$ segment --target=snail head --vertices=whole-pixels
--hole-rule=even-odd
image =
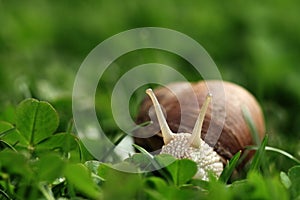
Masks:
[[[171,131],[163,114],[162,110],[158,101],[152,89],[147,89],[146,92],[149,96],[150,97],[152,102],[153,102],[154,107],[162,134],[163,138],[164,144],[167,145],[172,142],[173,143],[176,137],[181,136],[179,137],[183,137],[183,134],[185,139],[181,138],[182,142],[186,143],[189,146],[196,148],[201,148],[201,132],[204,119],[207,110],[212,97],[212,95],[208,94],[204,103],[200,110],[200,112],[194,127],[192,133],[181,133],[175,134]]]

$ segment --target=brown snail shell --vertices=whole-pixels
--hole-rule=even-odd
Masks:
[[[205,117],[202,128],[201,137],[206,143],[213,147],[216,152],[225,160],[229,160],[234,154],[241,150],[243,151],[246,146],[255,144],[251,132],[244,118],[242,110],[245,106],[249,111],[250,115],[259,134],[259,138],[262,139],[265,132],[265,127],[263,114],[259,104],[252,94],[240,86],[229,82],[210,80],[212,81],[202,81],[194,83],[188,83],[180,82],[167,85],[167,87],[161,87],[153,90],[161,106],[166,111],[166,119],[172,132],[187,132],[191,134],[201,107],[208,93],[212,93],[214,104],[210,105]],[[159,125],[154,112],[149,112],[152,103],[149,97],[145,97],[140,107],[136,120],[137,125],[152,120],[154,124],[138,129],[134,133],[134,139],[135,143],[151,152],[161,149],[164,143],[160,132],[150,137],[144,137],[155,130],[159,130]],[[215,136],[210,134],[209,137],[205,137],[211,125],[213,130],[221,130],[220,135]],[[190,97],[196,94],[198,106],[190,102]],[[192,90],[187,89],[186,84],[191,85]],[[212,108],[217,114],[212,117]],[[177,96],[182,99],[180,105]],[[172,91],[176,91],[176,96]],[[225,96],[220,95],[222,92]],[[221,120],[222,116],[225,121]]]

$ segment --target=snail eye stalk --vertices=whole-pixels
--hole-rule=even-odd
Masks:
[[[152,89],[147,89],[146,92],[149,96],[150,97],[152,102],[154,106],[155,111],[158,119],[159,124],[162,134],[164,142],[164,144],[168,144],[173,138],[173,134],[169,127],[161,109],[160,105]]]
[[[196,148],[200,148],[201,146],[201,134],[202,126],[204,121],[205,115],[207,111],[210,101],[211,103],[212,94],[209,93],[207,96],[205,101],[202,106],[200,110],[200,112],[194,127],[193,130],[192,134],[189,141],[191,145],[192,146]]]

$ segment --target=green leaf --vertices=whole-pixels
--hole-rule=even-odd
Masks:
[[[119,163],[113,164],[105,163],[101,163],[98,169],[98,175],[105,179],[107,178],[106,174],[111,171],[115,172],[117,174],[121,173],[122,174],[132,174],[139,173],[140,171],[134,164],[127,162],[124,161]]]
[[[21,145],[21,144],[25,145],[25,143],[26,143],[24,139],[19,133],[15,127],[11,124],[7,122],[1,121],[0,122],[0,150],[7,148],[11,149],[15,151],[14,145],[17,144]]]
[[[162,168],[159,164],[154,158],[155,157],[148,152],[148,151],[141,147],[135,144],[132,145],[137,149],[150,161],[154,168],[154,169],[158,170]]]
[[[103,189],[103,193],[104,199],[136,199],[136,195],[137,193],[140,189],[142,185],[142,181],[140,176],[136,173],[128,173],[123,171],[115,170],[118,169],[124,169],[128,170],[128,167],[135,167],[129,163],[125,162],[123,162],[118,164],[122,166],[114,166],[104,163],[101,164],[98,169],[98,175],[103,178],[106,180],[104,181],[102,189]]]
[[[102,163],[98,161],[94,160],[89,160],[91,161],[86,161],[84,164],[89,170],[92,174],[92,175],[94,182],[96,182],[98,184],[102,182],[103,180],[104,182],[104,179],[98,175],[98,169],[99,167]]]
[[[291,185],[290,190],[294,199],[300,199],[300,165],[296,165],[298,166],[295,166],[290,169],[289,168],[288,175],[290,180],[292,184]]]
[[[227,183],[227,182],[231,176],[236,167],[237,164],[241,154],[241,151],[240,151],[234,155],[225,167],[221,174],[219,178],[219,180],[225,183]]]
[[[73,185],[76,189],[84,194],[90,198],[95,199],[99,199],[101,195],[101,194],[98,189],[96,184],[93,181],[91,174],[87,168],[82,164],[71,164],[67,165],[64,172],[69,184]]]
[[[208,181],[203,180],[199,179],[192,179],[189,183],[193,185],[193,186],[197,186],[201,188],[202,189],[208,190],[209,188],[209,186],[210,182]]]
[[[145,181],[147,185],[151,188],[156,190],[159,191],[163,192],[166,188],[167,187],[167,183],[163,179],[158,177],[152,176],[153,177],[148,177]]]
[[[4,105],[4,109],[2,103],[2,108],[0,114],[0,119],[11,123],[15,123],[15,107],[14,105],[9,103],[9,104]]]
[[[26,99],[19,104],[16,111],[16,126],[20,132],[24,137],[30,145],[34,146],[41,141],[52,135],[57,128],[59,123],[58,116],[55,110],[49,103],[41,101],[34,99]]]
[[[158,162],[161,167],[165,167],[171,164],[177,160],[176,158],[169,154],[160,154],[158,155],[157,155],[154,157],[157,162]]]
[[[251,171],[259,171],[261,165],[263,160],[264,160],[265,150],[266,144],[267,146],[268,139],[268,135],[265,135],[265,136],[260,146],[256,152],[255,153],[251,163],[250,170]]]
[[[187,159],[181,159],[175,161],[171,164],[166,167],[167,171],[171,174],[172,178],[173,181],[176,186],[180,186],[188,181],[196,174],[197,170],[197,164],[191,160]]]
[[[14,149],[13,145],[14,146],[17,145],[23,147],[27,147],[28,145],[25,139],[13,125],[7,122],[0,121],[0,138],[4,141],[1,141],[7,145],[5,146],[9,146],[9,148]]]
[[[154,170],[152,165],[149,159],[149,157],[141,153],[136,153],[134,154],[128,158],[127,157],[124,161],[131,163],[135,165],[141,169],[143,171],[148,171],[153,169]]]
[[[16,148],[17,149],[22,149],[26,148],[27,150],[28,144],[26,140],[20,133],[17,129],[14,129],[13,131],[1,138],[4,140],[4,141],[10,144]]]
[[[84,164],[89,170],[90,171],[93,173],[98,174],[98,169],[99,167],[102,163],[98,161],[94,160],[89,160],[91,161],[86,161]]]
[[[63,170],[65,166],[65,164],[61,158],[54,154],[47,154],[40,158],[34,165],[36,169],[36,171],[37,179],[40,181],[46,181],[50,183],[56,179],[62,177],[63,173]]]
[[[229,197],[223,199],[271,199],[269,200],[275,199],[286,200],[288,199],[288,195],[287,191],[280,181],[279,177],[275,176],[273,177],[267,176],[263,176],[259,173],[254,171],[250,171],[247,175],[247,179],[242,180],[233,182],[231,185],[224,185],[226,190],[229,191]],[[217,197],[213,199],[219,199]],[[223,197],[225,195],[222,195],[222,199]],[[212,192],[211,189],[210,192]]]
[[[232,199],[232,194],[229,189],[228,191],[227,185],[222,182],[216,180],[210,179],[209,184],[208,197],[205,199],[213,200],[217,200],[221,199],[226,200],[234,199],[233,197]],[[238,197],[237,199],[239,199]],[[244,199],[246,199],[245,197]]]
[[[0,138],[1,138],[6,135],[10,133],[10,132],[14,130],[14,126],[13,125],[9,123],[4,121],[0,121]]]
[[[262,174],[253,171],[249,173],[248,173],[247,177],[248,181],[248,188],[252,188],[253,189],[251,193],[251,199],[287,199],[287,191],[283,186],[278,177],[266,177],[262,176]]]
[[[64,152],[68,152],[74,149],[78,146],[77,139],[78,138],[74,135],[69,133],[58,133],[42,141],[36,146],[36,150],[49,150],[60,149],[64,151]]]
[[[167,183],[161,178],[153,176],[146,178],[143,187],[143,189],[148,195],[154,199],[167,199],[163,196],[166,196],[166,193],[168,190],[169,189]]]
[[[16,152],[18,151],[11,145],[5,141],[1,140],[0,141],[0,150],[2,150],[6,148],[8,148]]]
[[[166,180],[169,180],[170,178],[168,173],[166,173],[165,167],[170,164],[176,159],[170,155],[166,154],[162,155],[163,154],[160,154],[156,156],[155,157],[148,152],[143,148],[135,144],[132,145],[139,150],[145,157],[145,158],[149,160],[151,164],[151,167],[146,168],[152,171],[157,170],[157,172],[161,174]]]
[[[29,160],[22,154],[16,152],[10,151],[3,151],[1,152],[0,153],[0,171],[3,171],[4,169],[11,174],[16,174],[21,175],[27,178],[31,178],[32,172],[32,171],[29,165]]]

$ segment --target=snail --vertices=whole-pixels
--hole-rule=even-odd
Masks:
[[[194,83],[183,82],[173,83],[153,90],[147,90],[148,97],[143,100],[136,120],[138,125],[151,120],[153,124],[137,129],[134,133],[134,140],[136,144],[151,152],[158,153],[167,153],[179,158],[189,158],[195,161],[198,165],[198,171],[197,176],[204,180],[208,180],[208,171],[213,171],[218,178],[223,168],[223,165],[235,154],[239,151],[244,151],[246,146],[255,144],[251,132],[245,119],[242,111],[243,107],[247,108],[257,130],[260,140],[264,137],[265,130],[264,117],[260,105],[252,94],[245,89],[233,83],[222,81],[211,80],[207,81],[201,81]],[[249,153],[244,162],[246,162],[252,157]],[[166,119],[165,118],[161,108],[165,111]],[[151,108],[153,104],[155,112]],[[208,133],[209,129],[213,130]],[[175,149],[178,145],[180,148]]]

